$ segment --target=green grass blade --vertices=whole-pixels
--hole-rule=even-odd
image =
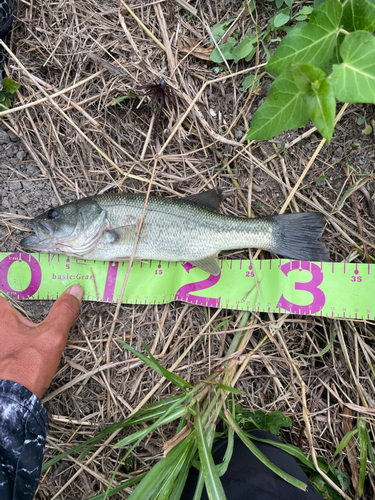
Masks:
[[[274,441],[270,439],[264,439],[256,437],[252,435],[248,439],[254,440],[268,444],[269,444],[284,451],[293,456],[299,460],[306,466],[315,471],[316,471],[315,467],[313,464],[299,448],[293,445],[285,443],[281,443]],[[326,472],[322,464],[320,464],[321,469]]]
[[[185,462],[181,468],[180,472],[175,482],[173,489],[169,498],[169,500],[180,500],[181,495],[184,489],[189,472],[191,465],[192,460],[197,451],[197,447],[195,439],[193,440],[191,448]]]
[[[203,425],[199,411],[199,407],[197,404],[197,411],[195,419],[195,426],[197,433],[197,437],[198,449],[205,483],[208,496],[211,500],[226,500],[226,496],[216,469],[212,456],[210,448],[207,442]]]
[[[372,464],[372,466],[375,472],[375,460],[373,446],[371,442],[371,438],[368,430],[366,427],[366,436],[368,451],[369,458]]]
[[[348,444],[351,438],[357,433],[358,433],[358,427],[357,429],[353,429],[353,430],[348,432],[342,439],[337,448],[333,456],[333,458],[345,448]]]
[[[143,344],[145,348],[149,355],[149,358],[143,354],[124,342],[119,340],[118,342],[127,349],[158,373],[167,379],[175,385],[185,392],[187,388],[193,389],[193,386],[189,383],[161,366],[159,362],[154,358],[148,348]]]
[[[295,478],[278,467],[273,464],[254,444],[244,431],[240,428],[230,412],[225,409],[225,414],[227,419],[236,432],[244,443],[257,458],[265,465],[276,474],[287,482],[300,489],[306,492],[307,485],[301,481]]]
[[[162,459],[149,471],[129,497],[128,500],[148,500],[157,492],[158,492],[165,479],[172,471],[176,462],[185,448],[189,443],[190,435],[187,438],[179,443],[168,453],[166,457]]]
[[[143,439],[146,435],[154,431],[158,426],[165,425],[185,415],[186,409],[183,407],[169,413],[165,412],[158,420],[151,425],[144,429],[142,429],[126,437],[114,445],[114,448],[118,448],[123,447],[139,439]]]
[[[112,489],[108,493],[103,493],[100,494],[93,497],[88,498],[87,500],[105,500],[103,499],[108,498],[133,485],[140,481],[145,477],[146,473],[143,474],[135,478],[125,481],[119,485]],[[108,495],[105,497],[106,494]]]
[[[361,499],[363,493],[366,474],[367,462],[367,450],[366,427],[366,423],[364,419],[359,419],[358,424],[359,435],[360,457],[360,467],[358,489],[358,495]]]
[[[176,483],[178,477],[181,473],[185,476],[186,466],[188,469],[189,462],[188,457],[190,457],[192,448],[194,448],[194,441],[190,438],[189,440],[185,439],[182,441],[187,441],[186,446],[177,458],[174,465],[173,469],[165,480],[160,490],[155,498],[158,500],[169,500],[172,492]]]

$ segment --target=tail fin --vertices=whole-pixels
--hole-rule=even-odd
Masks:
[[[322,234],[325,223],[325,219],[323,215],[319,213],[309,212],[304,213],[295,213],[272,216],[273,222],[276,223],[275,234],[275,248],[273,251],[278,254],[297,260],[310,261],[329,261],[329,254],[326,247],[317,240]]]

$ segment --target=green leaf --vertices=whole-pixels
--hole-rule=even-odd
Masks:
[[[227,30],[232,22],[236,20],[236,18],[231,18],[221,24],[216,25],[211,31],[214,38],[217,43],[220,40]]]
[[[149,357],[146,356],[124,342],[119,340],[118,342],[139,358],[149,366],[164,377],[177,386],[181,389],[185,391],[186,388],[193,388],[193,386],[189,383],[176,375],[163,367],[152,355],[145,344],[143,343],[145,348],[148,353]]]
[[[189,443],[188,438],[180,442],[168,453],[166,457],[157,462],[142,480],[137,487],[128,498],[128,500],[147,500],[156,492],[160,489],[163,482],[173,470],[175,464],[181,456],[181,454],[184,454]]]
[[[102,493],[93,497],[90,497],[86,500],[103,500],[106,498],[108,498],[133,485],[140,481],[145,477],[146,473],[140,475],[135,478],[125,481],[117,486],[113,488],[108,492]]]
[[[291,62],[309,63],[322,68],[327,64],[331,57],[336,41],[337,34],[339,30],[342,11],[342,7],[339,0],[327,0],[312,13],[308,24],[299,29],[295,29],[286,36],[277,48],[274,54],[268,64],[267,69],[280,74],[286,69]]]
[[[359,31],[347,35],[340,47],[340,54],[344,63],[337,65],[333,65],[333,70],[331,78],[335,93],[336,98],[341,101],[353,103],[360,102],[369,103],[367,102],[375,103],[375,39],[370,33],[363,31]]]
[[[249,36],[245,36],[241,42],[235,47],[233,48],[232,55],[234,62],[236,63],[241,59],[245,58],[251,54],[251,52],[255,53],[255,48],[254,50],[253,44]]]
[[[290,10],[289,8],[285,8],[276,15],[274,19],[274,25],[276,28],[280,27],[284,25],[289,21],[290,17]]]
[[[367,460],[367,450],[366,427],[366,423],[361,417],[358,421],[359,438],[360,456],[360,468],[358,486],[358,495],[360,499],[363,493],[366,474]]]
[[[233,41],[229,41],[226,43],[222,44],[219,46],[222,53],[226,60],[232,60],[233,58],[232,51],[234,46],[234,42]],[[211,54],[210,57],[211,60],[216,63],[223,63],[224,61],[217,48],[215,48]]]
[[[235,388],[221,383],[218,383],[218,387],[226,391],[237,394],[244,396],[246,396],[243,392],[238,389]]]
[[[332,458],[333,458],[339,454],[347,445],[352,437],[356,434],[358,433],[358,427],[357,429],[353,429],[353,430],[346,433],[339,444]]]
[[[291,67],[295,82],[298,88],[303,91],[303,99],[305,103],[311,119],[318,130],[329,143],[333,133],[336,110],[336,101],[332,84],[326,77],[324,71],[317,67],[309,64],[292,63]]]
[[[363,129],[361,133],[365,135],[370,135],[372,133],[372,129],[371,125],[367,124],[366,125],[364,129]]]
[[[240,428],[235,420],[229,412],[225,411],[226,418],[235,431],[244,443],[250,450],[262,463],[276,474],[287,482],[300,489],[306,492],[307,485],[301,481],[295,478],[273,464],[254,444],[244,431]]]
[[[373,468],[375,471],[375,458],[374,453],[373,444],[371,441],[370,435],[366,426],[366,435],[368,451],[369,458],[371,462]]]
[[[0,111],[4,109],[2,108],[9,109],[10,107],[10,101],[7,95],[0,103]]]
[[[358,117],[357,122],[358,125],[363,125],[361,124],[365,123],[365,118],[363,117]]]
[[[285,443],[280,443],[271,439],[264,439],[260,438],[250,435],[249,438],[253,440],[266,443],[282,450],[295,457],[296,458],[307,467],[312,470],[316,471],[314,464],[313,464],[299,448],[293,445]]]
[[[7,77],[5,77],[2,83],[4,90],[5,88],[8,92],[13,93],[17,92],[20,86],[20,84]]]
[[[344,29],[350,32],[361,30],[372,32],[375,28],[375,4],[373,0],[341,0],[343,7],[342,25]]]
[[[266,419],[266,426],[272,434],[278,435],[281,427],[290,427],[292,423],[292,419],[286,416],[282,413],[280,411],[276,410],[270,414],[267,414]]]
[[[197,408],[195,420],[195,426],[197,434],[198,451],[207,492],[208,496],[211,500],[226,500],[225,493],[215,466],[211,452],[206,439],[205,432],[199,411],[199,403],[196,408]]]
[[[335,340],[336,334],[334,330],[332,339],[322,350],[315,354],[307,355],[306,355],[299,353],[298,355],[305,358],[318,357],[320,357],[327,353],[331,348]],[[315,179],[314,180],[315,183],[319,183],[323,182],[326,178],[326,175],[322,175]]]
[[[260,107],[254,115],[249,132],[247,136],[247,140],[256,139],[266,140],[275,136],[288,129],[294,129],[306,125],[309,119],[309,115],[301,92],[295,84],[291,70],[288,67],[274,82],[270,89],[266,100]]]

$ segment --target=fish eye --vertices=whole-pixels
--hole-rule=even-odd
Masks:
[[[51,209],[48,213],[49,214],[47,214],[50,219],[52,219],[56,218],[58,214],[56,210],[55,209]]]

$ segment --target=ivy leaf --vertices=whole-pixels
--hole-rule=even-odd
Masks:
[[[375,28],[375,4],[373,0],[341,0],[343,8],[342,24],[344,29],[350,32],[361,30],[372,32]]]
[[[19,89],[20,85],[20,84],[14,81],[11,78],[5,77],[2,83],[4,89],[11,93],[14,93]]]
[[[308,64],[293,63],[291,67],[295,82],[298,88],[304,92],[302,96],[311,119],[318,130],[329,143],[333,133],[336,110],[336,102],[333,87],[325,72],[318,67]]]
[[[332,55],[336,41],[337,34],[340,28],[340,22],[343,8],[338,0],[327,0],[316,9],[311,15],[309,23],[299,29],[294,30],[286,36],[277,48],[267,66],[268,70],[281,74],[284,69],[292,62],[309,63],[323,68],[328,62]]]
[[[236,64],[239,60],[244,58],[248,56],[251,52],[255,52],[252,41],[249,36],[245,36],[241,42],[232,50],[232,56]]]
[[[287,68],[274,82],[270,89],[266,100],[257,111],[254,116],[246,140],[259,139],[263,140],[270,139],[287,129],[294,129],[306,125],[309,119],[309,115],[304,101],[302,96],[303,92],[296,87],[291,69]]]
[[[355,103],[360,102],[369,103],[367,102],[375,103],[375,38],[369,33],[365,31],[359,31],[347,35],[340,48],[340,54],[344,63],[337,65],[333,65],[333,70],[331,78],[335,93],[336,98],[343,102]]]
[[[227,41],[229,42],[220,45],[220,49],[225,59],[229,60],[233,59],[232,50],[233,50],[234,42],[232,41]],[[224,61],[216,47],[211,54],[210,59],[214,62],[219,64],[224,62]]]

